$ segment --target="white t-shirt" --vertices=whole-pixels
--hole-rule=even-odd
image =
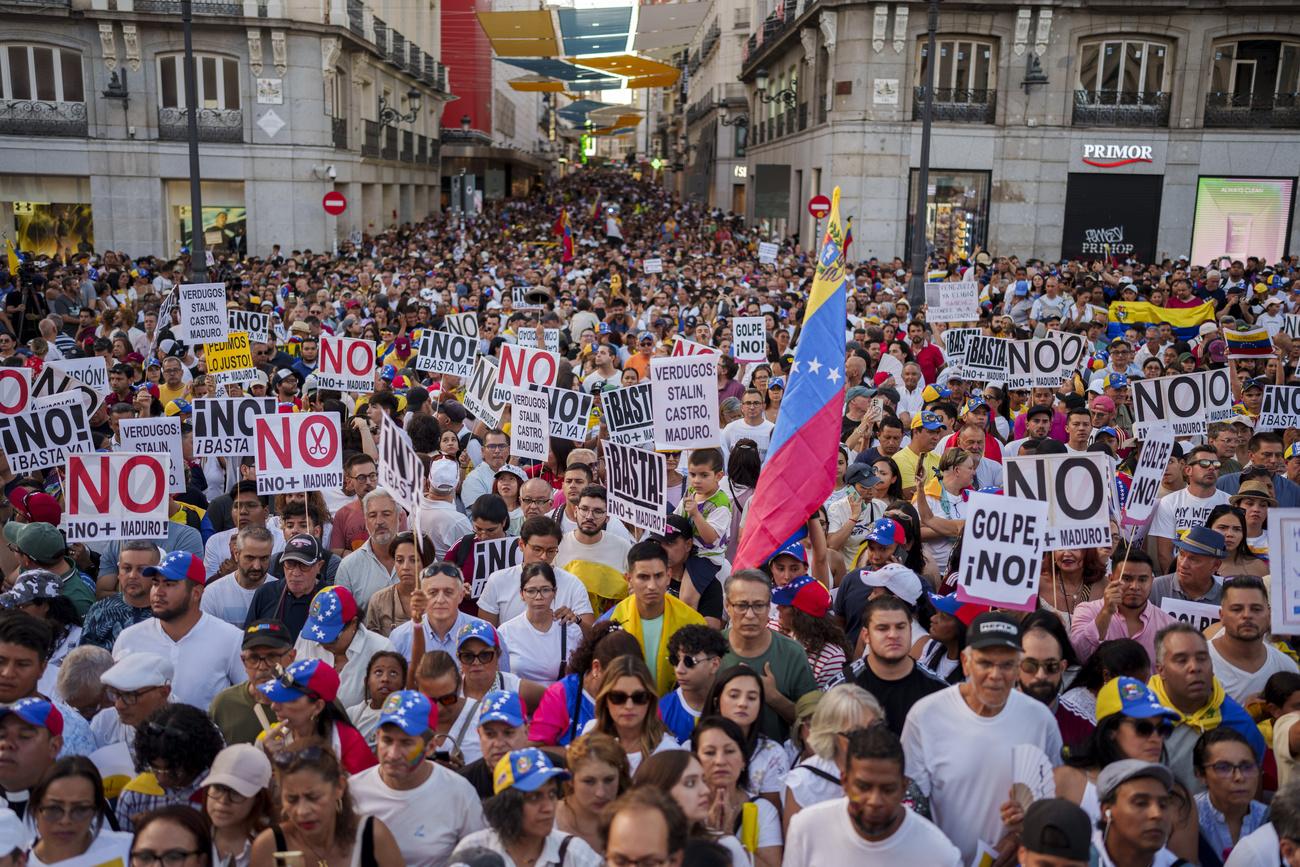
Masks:
[[[509,650],[511,672],[523,678],[549,685],[561,676],[561,665],[567,661],[582,640],[582,629],[575,623],[565,624],[559,621],[552,621],[547,632],[540,632],[528,620],[526,614],[522,613],[502,623],[498,630]],[[567,642],[562,661],[561,654],[562,636],[567,628]],[[586,602],[588,598],[584,589],[582,596]]]
[[[202,610],[224,621],[242,629],[254,596],[258,588],[246,589],[236,581],[235,573],[229,573],[205,585],[200,604]],[[268,574],[265,580],[269,582],[279,580]]]
[[[585,561],[591,563],[600,563],[620,573],[625,573],[627,568],[626,556],[631,546],[631,542],[606,530],[595,544],[587,544],[579,541],[576,536],[576,532],[567,532],[560,544],[555,560],[555,564],[563,564],[561,568],[568,568],[569,564],[576,561]]]
[[[1241,838],[1231,852],[1225,862],[1225,867],[1279,867],[1279,851],[1280,841],[1276,830],[1271,823],[1266,823],[1247,836]]]
[[[961,851],[963,863],[971,863],[981,839],[992,846],[1001,836],[1000,805],[1007,800],[1012,781],[1013,749],[1017,744],[1030,744],[1042,749],[1054,766],[1059,765],[1062,742],[1059,726],[1047,706],[1022,693],[1013,691],[1000,713],[992,717],[979,716],[969,708],[956,685],[922,698],[911,708],[904,725],[902,740],[906,757],[906,773],[931,800],[933,820]]]
[[[113,647],[113,661],[118,662],[131,653],[145,652],[157,654],[169,660],[173,665],[172,701],[190,704],[206,711],[217,693],[232,685],[248,681],[241,657],[242,630],[207,613],[202,613],[199,620],[179,642],[172,640],[162,629],[162,621],[153,618],[128,627],[121,632]]]
[[[502,624],[524,613],[526,609],[520,590],[520,579],[523,565],[515,565],[490,573],[477,603],[481,610],[497,615],[498,623]],[[568,571],[553,566],[556,580],[555,608],[567,607],[577,615],[594,614],[586,588],[578,578]]]
[[[605,861],[585,841],[575,835],[568,835],[556,829],[551,832],[544,843],[541,855],[533,863],[533,867],[600,867]],[[457,847],[458,851],[476,848],[485,848],[500,855],[506,867],[517,867],[497,832],[489,828],[469,835]],[[564,846],[564,856],[561,862],[560,851]],[[567,837],[568,845],[563,846]]]
[[[1178,538],[1179,531],[1185,531],[1194,526],[1204,525],[1215,506],[1229,503],[1229,493],[1216,489],[1209,498],[1195,497],[1187,487],[1165,496],[1157,503],[1148,533],[1152,537],[1171,539]]]
[[[726,425],[722,431],[721,438],[724,454],[729,456],[734,449],[737,442],[742,439],[752,439],[757,446],[760,454],[760,459],[766,458],[771,437],[774,427],[773,422],[763,418],[758,425],[750,425],[742,418],[733,421]]]
[[[786,776],[782,803],[785,804],[785,794],[788,793],[799,806],[804,809],[826,801],[841,797],[843,793],[842,783],[834,782],[816,773],[812,769],[828,775],[838,781],[841,775],[838,767],[834,760],[812,755],[792,767]]]
[[[848,815],[847,798],[841,797],[801,809],[790,821],[783,863],[789,865],[840,864],[921,864],[939,867],[959,867],[966,863],[959,851],[937,826],[910,810],[905,810],[903,821],[896,831],[883,841],[869,842],[859,835]]]
[[[348,786],[359,815],[373,815],[382,820],[394,835],[405,862],[413,867],[441,867],[464,837],[486,826],[479,797],[472,785],[461,775],[435,764],[429,778],[415,789],[401,791],[390,788],[381,778],[377,766],[350,777]]]
[[[749,786],[748,793],[752,799],[767,793],[780,794],[785,786],[785,780],[790,768],[789,759],[782,745],[764,736],[760,736],[748,765]]]
[[[106,864],[126,864],[130,862],[130,851],[133,840],[133,834],[129,832],[111,830],[105,825],[92,842],[86,852],[79,856],[49,863],[58,867],[102,867]],[[46,862],[41,861],[34,851],[29,853],[27,860],[28,867],[46,867]]]
[[[1267,653],[1265,662],[1257,671],[1249,672],[1241,669],[1228,662],[1218,651],[1213,640],[1208,644],[1215,674],[1227,695],[1244,706],[1247,698],[1262,693],[1266,682],[1271,675],[1278,672],[1295,672],[1299,670],[1294,660],[1271,645],[1264,644]]]

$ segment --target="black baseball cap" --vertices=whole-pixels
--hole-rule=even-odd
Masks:
[[[1031,418],[1037,415],[1046,415],[1050,417],[1054,415],[1052,408],[1048,406],[1039,405],[1035,405],[1026,410],[1026,419]]]
[[[976,616],[967,629],[967,646],[973,649],[982,649],[998,647],[1016,650],[1021,650],[1019,623],[1010,616],[995,612],[987,612]]]
[[[1051,798],[1036,801],[1029,806],[1024,815],[1021,841],[1026,850],[1038,854],[1070,861],[1088,862],[1091,849],[1091,829],[1088,816],[1081,807],[1064,798]]]
[[[324,553],[318,540],[313,536],[306,534],[298,534],[287,540],[281,557],[282,561],[291,560],[307,565],[312,565],[325,559]]]
[[[656,538],[663,542],[674,541],[681,538],[692,539],[694,534],[693,522],[683,516],[671,513],[666,519],[665,533],[655,534]]]
[[[293,646],[294,642],[293,637],[285,625],[277,620],[260,620],[252,623],[245,628],[242,642],[242,649],[248,649],[260,647],[287,649]]]

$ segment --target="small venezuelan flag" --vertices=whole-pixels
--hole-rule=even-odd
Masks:
[[[1273,344],[1265,328],[1259,327],[1240,331],[1232,330],[1225,330],[1224,334],[1227,345],[1227,354],[1229,358],[1238,359],[1267,358],[1273,354]]]

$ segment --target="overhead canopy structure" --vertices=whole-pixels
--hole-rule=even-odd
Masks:
[[[650,52],[688,44],[707,14],[708,4],[700,2],[645,5],[640,7],[633,49],[639,52]]]
[[[491,42],[497,55],[501,57],[551,57],[560,54],[559,45],[550,11],[539,10],[534,11],[502,12],[477,12],[479,22]]]

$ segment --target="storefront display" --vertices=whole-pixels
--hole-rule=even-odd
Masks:
[[[986,244],[991,172],[931,169],[929,173],[926,213],[927,241],[934,254],[949,259],[966,258],[972,254],[976,246],[982,247]],[[908,253],[909,258],[912,242],[912,228],[915,218],[915,192],[920,172],[913,168],[909,184]]]
[[[1200,177],[1198,183],[1192,242],[1192,262],[1203,264],[1223,256],[1242,260],[1254,255],[1272,264],[1285,255],[1292,220],[1295,186],[1295,178],[1248,178]]]
[[[1063,258],[1093,259],[1105,257],[1120,261],[1131,259],[1146,262],[1155,260],[1163,182],[1161,175],[1071,173],[1068,179],[1061,253]]]
[[[207,249],[241,252],[245,243],[247,214],[244,206],[203,206],[202,211],[202,220],[204,243]],[[178,228],[182,246],[189,247],[191,232],[191,208],[187,206],[177,206]]]
[[[94,242],[91,204],[81,203],[44,203],[16,200],[13,204],[15,244],[21,251],[39,256],[69,256],[92,251]]]

